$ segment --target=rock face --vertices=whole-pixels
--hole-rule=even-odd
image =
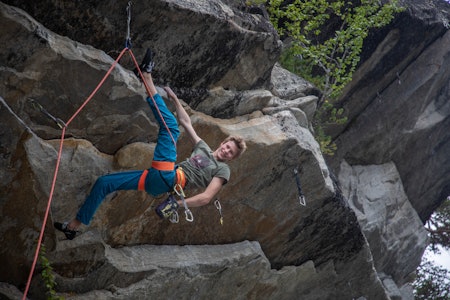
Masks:
[[[215,85],[236,89],[246,89],[260,85],[269,79],[272,67],[278,58],[281,48],[281,44],[275,31],[267,20],[260,15],[252,14],[245,14],[221,1],[200,1],[186,0],[164,1],[156,0],[150,5],[140,2],[133,3],[131,13],[130,37],[132,41],[133,49],[137,53],[143,53],[146,47],[151,47],[157,58],[156,78],[161,81],[168,81],[174,86],[191,88]],[[9,4],[19,6],[34,16],[49,29],[66,36],[73,40],[99,48],[113,56],[125,42],[127,34],[127,17],[126,10],[128,1],[115,1],[113,10],[110,3],[92,2],[77,3],[65,2],[55,2],[50,0],[38,3],[23,1],[5,1]]]
[[[393,162],[398,170],[409,200],[424,222],[450,193],[448,177],[450,173],[450,134],[448,130],[450,123],[450,86],[449,82],[450,74],[449,60],[450,38],[448,23],[450,12],[449,4],[443,1],[431,2],[415,0],[413,5],[394,22],[380,34],[372,36],[372,42],[377,41],[366,52],[370,56],[360,67],[353,81],[342,98],[342,105],[349,113],[350,122],[337,132],[335,127],[334,135],[338,148],[336,157],[329,161],[337,173],[343,158],[351,165],[364,165],[381,164]]]
[[[276,65],[282,44],[263,14],[252,14],[238,6],[237,1],[166,1],[132,5],[132,41],[138,48],[126,52],[96,94],[92,93],[115,61],[124,39],[127,1],[114,2],[115,9],[106,3],[8,1],[15,6],[0,3],[0,39],[12,46],[0,48],[0,117],[2,124],[0,131],[0,235],[3,246],[0,252],[0,280],[23,289],[30,268],[51,190],[58,153],[61,146],[61,159],[44,238],[47,254],[55,270],[58,292],[70,299],[212,298],[218,296],[234,299],[400,299],[408,296],[406,286],[426,247],[426,234],[416,211],[423,215],[437,200],[428,198],[421,211],[410,199],[411,181],[406,181],[393,152],[387,150],[382,159],[377,159],[375,148],[366,147],[366,160],[359,159],[363,154],[356,146],[359,138],[369,144],[373,132],[367,129],[356,136],[338,128],[335,132],[336,140],[345,144],[327,165],[309,128],[316,108],[318,91],[310,84]],[[156,51],[157,65],[154,76],[158,83],[169,83],[188,105],[187,110],[199,135],[214,148],[229,134],[238,134],[246,138],[249,149],[241,159],[231,163],[232,178],[218,196],[223,208],[224,226],[220,225],[218,211],[212,204],[192,210],[196,222],[173,224],[159,219],[152,210],[164,197],[155,199],[139,191],[113,192],[102,204],[92,223],[74,241],[67,241],[51,227],[52,222],[71,219],[83,202],[96,177],[109,172],[149,168],[158,129],[144,97],[145,91],[133,74],[132,52],[139,57],[148,45]],[[430,99],[425,102],[435,104],[417,114],[418,131],[445,122],[446,101]],[[36,299],[45,298],[37,267],[29,297]],[[177,146],[179,160],[185,159],[192,149],[183,132]],[[35,103],[67,124],[62,145],[60,127],[37,108]],[[298,171],[307,206],[300,205],[294,169]],[[0,285],[0,294],[7,296],[18,292],[13,286]],[[355,104],[355,122],[367,112]],[[444,142],[436,157],[440,159],[449,144]],[[436,190],[449,179],[447,173],[438,183]],[[330,164],[336,171],[340,185],[329,168]],[[406,138],[408,133],[398,132],[396,138]],[[439,130],[435,138],[446,135]],[[444,58],[443,49],[436,53]],[[419,176],[410,169],[411,176]]]
[[[386,274],[390,274],[397,283],[405,283],[409,280],[407,276],[415,271],[421,260],[414,254],[423,250],[423,245],[426,244],[427,235],[416,212],[412,207],[403,190],[401,179],[393,163],[389,163],[382,165],[360,166],[350,166],[343,160],[339,177],[345,197],[349,200],[350,207],[355,211],[359,222],[370,245],[377,270]],[[405,223],[410,225],[405,228]]]

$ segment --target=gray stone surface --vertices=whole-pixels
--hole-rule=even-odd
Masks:
[[[400,177],[394,163],[387,163],[382,165],[352,166],[343,161],[339,177],[344,196],[348,199],[350,207],[354,210],[371,249],[377,271],[389,274],[398,283],[402,285],[410,280],[411,274],[415,272],[416,268],[420,261],[428,241],[427,233],[420,219],[405,195]]]
[[[95,248],[104,255],[104,263],[84,278],[66,278],[58,276],[57,281],[60,290],[70,292],[62,294],[68,299],[147,299],[151,298],[206,299],[212,298],[225,299],[292,299],[300,295],[305,299],[342,299],[351,298],[370,286],[372,290],[366,295],[380,299],[388,299],[384,293],[381,283],[377,277],[362,280],[354,270],[351,277],[336,272],[338,267],[330,261],[318,269],[311,260],[297,267],[291,266],[276,270],[271,269],[270,264],[258,243],[246,241],[224,245],[212,245],[160,246],[148,245],[125,247],[116,249],[95,242],[99,237],[94,235],[84,236],[76,241],[76,246],[71,243],[59,243],[58,257],[52,257],[53,261],[59,262],[66,254],[75,251],[78,259],[77,264],[82,266],[84,257],[92,256],[90,249]],[[366,255],[370,253],[365,249],[352,263],[370,268],[371,260]],[[336,290],[331,287],[342,281],[342,277],[347,278],[352,289]],[[57,269],[75,269],[67,265],[71,263],[67,259],[64,263],[58,264]],[[80,295],[72,295],[75,290]],[[363,267],[359,271],[366,272]]]
[[[341,103],[349,117],[349,123],[339,128],[334,127],[331,131],[338,147],[335,157],[329,159],[330,166],[337,173],[343,158],[351,165],[383,164],[391,161],[395,163],[401,178],[407,196],[423,223],[449,194],[450,154],[450,107],[449,103],[450,87],[450,65],[449,60],[450,32],[442,20],[449,20],[450,12],[450,5],[444,1],[417,1],[408,2],[408,12],[401,15],[381,33],[375,34],[368,43],[372,42],[372,53],[365,53],[366,59],[357,71],[353,80],[342,97]]]
[[[76,240],[67,241],[51,227],[52,221],[71,218],[83,201],[96,176],[114,171],[147,167],[156,137],[157,128],[143,95],[145,90],[131,72],[133,65],[127,53],[99,91],[67,129],[58,179],[44,241],[56,272],[60,291],[75,299],[122,299],[156,297],[215,298],[270,299],[410,299],[411,291],[406,283],[419,260],[426,243],[418,214],[423,220],[439,201],[436,195],[446,191],[448,150],[448,115],[447,37],[441,23],[415,19],[411,27],[391,28],[372,56],[366,58],[348,91],[343,105],[350,111],[351,121],[347,128],[335,128],[333,132],[339,145],[338,155],[326,162],[309,128],[317,103],[318,92],[311,84],[275,65],[282,45],[262,12],[251,14],[236,1],[186,1],[155,1],[133,5],[133,51],[141,56],[148,45],[155,50],[157,61],[154,76],[160,86],[170,84],[188,105],[187,110],[199,135],[214,148],[228,134],[240,134],[248,140],[249,149],[242,159],[231,164],[232,179],[218,196],[224,210],[224,226],[220,225],[218,212],[212,204],[193,210],[196,222],[173,225],[158,219],[152,210],[160,200],[136,191],[118,192],[107,197],[92,222]],[[12,47],[0,48],[0,121],[0,206],[1,266],[0,279],[22,287],[27,277],[46,206],[62,130],[30,105],[28,99],[32,97],[58,118],[67,121],[90,94],[112,64],[123,44],[126,0],[115,3],[120,9],[111,9],[111,4],[64,1],[8,1],[27,10],[39,23],[22,11],[0,3],[0,39]],[[307,205],[300,206],[293,169],[298,168]],[[183,132],[178,144],[179,161],[192,151]],[[334,181],[328,163],[348,188],[343,195]],[[35,276],[32,299],[44,295]],[[408,19],[409,12],[400,16],[395,26]],[[432,32],[423,40],[418,32]],[[406,45],[410,51],[402,51],[401,45]]]

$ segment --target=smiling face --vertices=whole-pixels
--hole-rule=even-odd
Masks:
[[[223,142],[215,152],[214,150],[214,157],[219,161],[226,162],[224,161],[229,161],[233,159],[238,156],[239,152],[239,149],[235,142],[230,140],[231,141]]]

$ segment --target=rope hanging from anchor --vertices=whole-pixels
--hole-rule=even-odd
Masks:
[[[51,114],[41,105],[33,99],[29,99],[30,103],[37,109],[42,112],[45,116],[54,122],[62,129],[59,148],[56,160],[55,168],[44,218],[40,232],[34,257],[23,296],[23,300],[27,299],[27,295],[31,284],[33,274],[38,260],[44,233],[50,211],[52,201],[61,160],[65,134],[67,129],[70,124],[90,101],[102,86],[116,66],[124,54],[128,52],[138,71],[142,79],[143,76],[138,63],[134,55],[131,50],[130,25],[131,21],[131,0],[127,7],[127,31],[125,47],[121,52],[97,86],[88,97],[70,118],[65,122]],[[144,85],[147,93],[155,105],[157,111],[170,135],[176,149],[176,143],[160,111],[156,102],[151,94],[148,86],[144,80]],[[193,220],[192,214],[188,208],[183,198],[182,197],[186,211],[186,218],[188,221]],[[184,198],[184,191],[182,195]]]

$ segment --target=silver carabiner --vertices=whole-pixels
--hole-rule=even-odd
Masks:
[[[188,209],[186,209],[185,212],[186,220],[189,222],[193,222],[194,220],[194,218],[192,212]]]
[[[306,200],[304,196],[305,195],[300,195],[299,198],[299,202],[301,205],[306,206]]]
[[[214,203],[216,208],[219,210],[220,218],[220,224],[223,225],[223,221],[222,208],[220,203],[218,199],[216,199]]]
[[[169,219],[170,222],[173,223],[178,223],[179,221],[179,216],[177,211],[174,211],[171,215]]]
[[[305,206],[306,206],[306,200],[304,195],[302,191],[300,180],[299,173],[297,169],[298,168],[294,168],[294,178],[295,176],[298,192],[298,197],[300,205]]]
[[[185,194],[183,189],[181,185],[180,184],[176,184],[173,189],[176,194],[181,197],[181,196],[185,197]]]
[[[218,199],[216,199],[214,203],[216,208],[221,212],[221,205]]]

